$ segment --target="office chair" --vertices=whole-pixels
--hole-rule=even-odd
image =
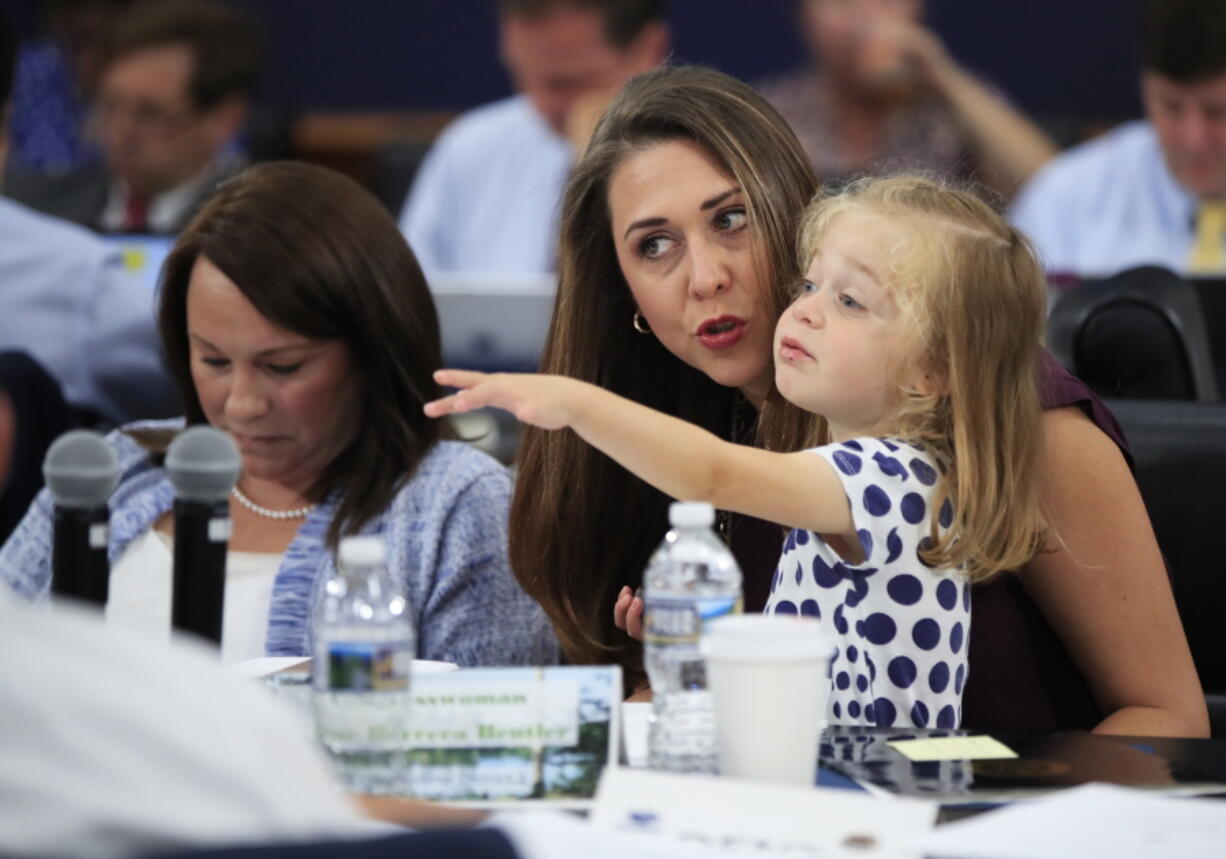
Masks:
[[[1100,281],[1086,281],[1063,295],[1053,308],[1048,323],[1048,346],[1053,355],[1101,396],[1125,399],[1167,399],[1212,402],[1219,400],[1212,355],[1200,303],[1193,287],[1174,273],[1160,267],[1148,266],[1128,270]]]
[[[1222,535],[1226,534],[1226,404],[1116,399],[1107,403],[1125,429],[1135,461],[1137,481],[1159,544],[1169,567],[1175,599],[1207,699],[1214,736],[1226,736],[1226,553]]]
[[[374,176],[371,181],[371,190],[395,218],[399,216],[409,190],[420,166],[431,145],[430,141],[393,141],[381,145],[375,152]]]

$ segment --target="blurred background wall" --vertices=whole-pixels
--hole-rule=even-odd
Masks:
[[[231,0],[252,10],[263,22],[268,53],[261,100],[297,111],[457,111],[510,93],[510,87],[496,55],[496,21],[491,0]],[[1136,81],[1136,0],[928,0],[928,19],[962,63],[986,77],[1062,138],[1084,125],[1130,117],[1140,112]],[[800,64],[804,52],[793,24],[795,0],[671,0],[670,15],[677,58],[710,64],[751,82]],[[36,29],[39,0],[0,0],[0,4],[23,35]]]

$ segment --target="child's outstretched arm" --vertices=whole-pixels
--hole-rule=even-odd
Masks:
[[[726,442],[701,428],[653,410],[585,382],[564,377],[527,374],[490,374],[442,369],[434,374],[437,382],[463,390],[425,405],[426,414],[435,417],[491,406],[509,411],[522,421],[551,431],[568,427],[637,476],[677,499],[710,501],[714,506],[786,525],[829,534],[853,534],[851,511],[841,483],[825,459],[809,453],[780,454]]]

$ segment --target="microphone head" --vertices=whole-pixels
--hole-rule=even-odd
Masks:
[[[67,432],[57,438],[48,449],[43,466],[44,478],[57,506],[69,508],[86,509],[105,506],[119,479],[120,469],[117,455],[101,434],[90,430],[79,429]]]
[[[219,502],[227,499],[238,478],[241,465],[240,453],[234,440],[226,433],[205,424],[200,424],[189,428],[178,435],[170,444],[165,461],[165,466],[178,498],[191,501]]]

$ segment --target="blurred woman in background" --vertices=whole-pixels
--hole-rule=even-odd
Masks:
[[[922,25],[924,0],[802,0],[798,5],[799,25],[815,64],[763,85],[760,91],[791,125],[822,181],[842,180],[861,173],[896,170],[921,171],[984,183],[1007,198],[1056,151],[1046,135],[998,94],[958,64],[935,33]]]

